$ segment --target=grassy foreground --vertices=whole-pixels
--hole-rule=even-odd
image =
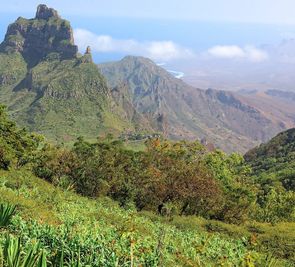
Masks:
[[[267,224],[252,224],[240,226],[236,226],[214,221],[209,221],[195,216],[167,218],[146,212],[139,213],[132,210],[121,209],[115,202],[107,198],[103,198],[94,200],[82,197],[68,190],[62,190],[34,176],[29,171],[21,170],[0,171],[0,202],[13,204],[17,206],[16,212],[9,225],[0,229],[1,261],[3,266],[31,266],[29,265],[9,265],[5,256],[5,246],[9,240],[20,241],[21,254],[24,259],[33,249],[40,259],[34,266],[80,266],[294,266],[294,224],[290,223],[278,224],[274,226]]]

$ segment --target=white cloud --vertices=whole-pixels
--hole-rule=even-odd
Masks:
[[[248,46],[242,47],[244,48],[235,45],[223,46],[218,45],[213,47],[209,49],[208,50],[209,55],[213,56],[213,57],[229,59],[244,59],[253,62],[261,62],[269,58],[267,52],[257,48],[253,46]]]
[[[236,46],[215,46],[211,48],[208,51],[210,55],[221,58],[239,58],[244,57],[244,52],[240,47]]]
[[[87,30],[83,29],[75,29],[74,32],[75,43],[79,46],[80,50],[85,50],[88,45],[91,47],[92,51],[105,53],[106,52],[117,52],[135,55],[139,55],[148,57],[154,60],[165,61],[188,58],[193,57],[194,53],[189,49],[181,46],[171,41],[158,41],[140,42],[136,40],[130,39],[115,39],[108,35],[97,35]]]
[[[256,62],[260,62],[268,59],[269,57],[268,53],[267,52],[260,49],[256,48],[252,46],[247,46],[245,47],[245,51],[246,53],[248,58],[252,61]]]
[[[189,58],[194,56],[194,54],[190,49],[182,47],[178,45],[171,41],[160,41],[162,42],[157,41],[159,42],[155,42],[145,43],[144,45],[147,52],[148,56],[154,59],[168,61],[166,60]]]

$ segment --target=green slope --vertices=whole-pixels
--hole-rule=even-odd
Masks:
[[[290,129],[286,131],[279,134],[268,142],[257,147],[253,149],[246,153],[245,158],[252,166],[254,171],[254,174],[268,181],[272,184],[278,184],[284,187],[285,189],[294,191],[295,189],[295,129]]]
[[[0,204],[16,206],[16,215],[2,224],[5,213],[0,205],[0,256],[5,267],[8,261],[7,246],[13,247],[21,259],[30,255],[30,247],[45,261],[45,256],[48,266],[62,266],[61,261],[70,266],[104,266],[252,266],[291,266],[294,262],[294,222],[280,222],[275,225],[255,222],[250,220],[240,225],[227,224],[220,221],[208,220],[195,216],[159,215],[148,211],[137,212],[133,205],[125,205],[124,210],[115,202],[106,197],[86,198],[74,192],[76,190],[83,194],[83,187],[77,188],[82,180],[86,186],[94,184],[101,195],[104,190],[102,180],[109,181],[113,178],[118,182],[112,186],[111,191],[117,190],[128,197],[128,189],[119,182],[124,180],[130,185],[131,177],[125,174],[136,172],[145,173],[143,168],[130,165],[132,159],[138,160],[131,151],[116,150],[109,144],[93,145],[81,142],[74,147],[81,152],[82,160],[75,161],[67,149],[54,147],[45,143],[41,137],[18,128],[9,120],[1,106],[0,117]],[[228,157],[220,152],[208,155],[208,162],[220,181],[232,183],[233,189],[238,185],[231,168],[238,156]],[[152,161],[162,163],[170,175],[167,180],[170,184],[174,172],[180,173],[185,165],[171,167],[167,164],[174,158],[182,157],[191,159],[195,158],[199,147],[192,146],[195,152],[183,150],[179,143],[172,145],[178,156],[170,150],[168,142],[163,146],[165,158],[161,153]],[[54,175],[59,178],[56,186],[35,176],[32,172],[37,171],[48,177]],[[65,176],[75,169],[77,176],[73,183]],[[149,169],[159,177],[160,173],[152,165]],[[165,172],[163,178],[155,180],[156,184],[164,184]],[[21,244],[19,248],[14,244],[18,237]],[[241,175],[245,170],[244,166],[240,166]],[[239,196],[235,196],[236,201],[240,202]],[[184,179],[191,179],[189,173]],[[163,193],[156,191],[150,197],[156,194]],[[101,154],[94,153],[93,148]],[[85,164],[88,169],[82,169]],[[21,264],[13,264],[17,267]]]

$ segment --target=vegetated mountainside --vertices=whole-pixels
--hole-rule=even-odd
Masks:
[[[137,112],[144,115],[148,119],[155,130],[163,132],[165,136],[174,139],[198,139],[206,138],[216,145],[228,151],[238,150],[239,151],[245,151],[261,141],[266,141],[277,133],[285,128],[285,126],[266,117],[258,110],[245,103],[230,92],[209,89],[204,91],[190,86],[173,76],[150,60],[145,58],[128,56],[118,62],[107,63],[98,65],[102,73],[106,78],[109,85],[112,87],[122,83],[129,88],[129,96]]]
[[[8,27],[5,39],[0,46],[0,102],[8,106],[9,112],[19,125],[27,127],[31,130],[44,134],[52,140],[64,141],[68,142],[80,135],[93,138],[102,133],[111,132],[120,132],[126,129],[134,129],[132,122],[133,117],[128,114],[113,101],[111,91],[107,86],[103,77],[92,60],[90,49],[87,50],[84,56],[79,55],[77,47],[74,43],[71,26],[68,21],[61,19],[55,10],[39,4],[35,19],[19,18]]]
[[[0,106],[0,253],[2,266],[25,266],[213,266],[219,265],[242,266],[293,266],[295,261],[294,240],[294,207],[295,195],[279,195],[279,210],[273,198],[268,201],[265,208],[256,202],[255,196],[259,191],[249,175],[249,168],[244,162],[242,156],[237,154],[227,155],[220,151],[207,152],[198,142],[172,142],[156,139],[150,140],[146,150],[141,152],[136,152],[124,149],[118,140],[98,140],[94,144],[79,138],[72,148],[50,145],[40,136],[18,128],[7,116],[4,108]],[[272,224],[264,223],[271,220]]]
[[[258,176],[260,180],[264,181],[268,181],[269,184],[279,184],[287,190],[295,191],[295,128],[293,128],[279,134],[268,142],[257,147],[251,150],[245,154],[245,158],[247,162],[251,165],[254,171],[254,174]]]

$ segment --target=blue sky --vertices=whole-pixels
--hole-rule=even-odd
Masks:
[[[285,38],[295,38],[295,1],[291,0],[201,0],[156,0],[143,1],[127,0],[53,0],[42,2],[49,6],[57,9],[62,16],[70,21],[75,31],[75,38],[82,52],[87,44],[91,44],[96,62],[117,59],[127,54],[132,54],[147,56],[157,61],[179,60],[188,58],[193,59],[197,54],[210,51],[211,55],[231,58],[236,57],[250,60],[252,55],[261,53],[259,46],[266,43],[276,44]],[[34,16],[36,7],[41,1],[29,0],[12,0],[1,3],[0,39],[3,39],[7,25],[19,16],[30,18]],[[264,58],[262,53],[259,58]]]
[[[254,23],[289,24],[295,24],[295,2],[291,0],[205,0],[150,0],[148,1],[138,0],[49,0],[43,2],[60,10],[62,14],[69,15],[101,16],[112,17],[161,18],[167,19],[188,20],[223,21]],[[13,0],[9,1],[2,1],[1,6],[1,13],[13,12],[18,13],[32,13],[32,9],[41,2],[37,0]]]

